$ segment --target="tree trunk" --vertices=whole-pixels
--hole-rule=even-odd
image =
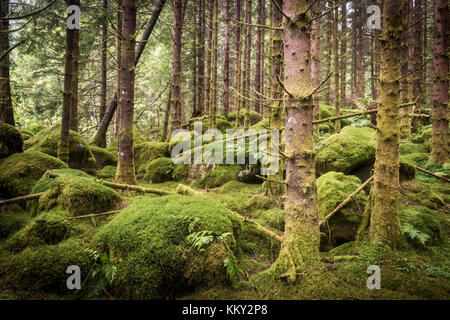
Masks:
[[[446,163],[450,158],[449,139],[448,132],[449,122],[448,118],[449,86],[449,80],[448,76],[449,68],[449,7],[448,0],[435,0],[434,50],[434,57],[433,61],[434,71],[433,98],[432,118],[433,122],[430,163]]]
[[[414,21],[411,23],[415,23],[414,30],[414,40],[415,44],[414,51],[414,69],[415,71],[413,81],[413,88],[414,100],[422,94],[422,87],[421,83],[422,75],[422,52],[423,44],[422,31],[423,21],[418,21],[423,18],[422,11],[422,0],[415,0],[414,11]],[[423,105],[423,98],[419,98],[419,106]]]
[[[326,37],[327,41],[326,66],[326,73],[328,76],[331,72],[332,51],[333,45],[332,46],[333,24],[333,13],[331,10],[327,15],[327,33]],[[326,105],[331,105],[331,81],[329,81],[326,85],[325,97],[325,101],[324,101]],[[333,2],[327,1],[327,10],[328,10],[333,6]]]
[[[320,19],[317,19],[312,22],[312,29],[311,52],[311,74],[312,82],[315,89],[320,85],[320,24]],[[314,120],[318,120],[319,116],[319,101],[320,103],[319,95],[315,95],[313,99],[314,99]],[[320,2],[321,1],[317,0],[313,6],[312,11],[314,15],[319,15],[321,10],[320,9]]]
[[[399,174],[399,118],[400,84],[398,80],[401,76],[401,53],[402,31],[405,26],[402,22],[402,12],[406,7],[406,0],[399,1],[395,0],[384,0],[382,37],[380,41],[381,46],[380,103],[378,108],[377,127],[377,138],[376,159],[374,173],[374,181],[370,223],[370,237],[372,241],[382,243],[393,247],[398,243],[400,236],[400,226],[398,214]]]
[[[334,89],[335,111],[335,115],[338,116],[340,115],[340,104],[341,100],[340,93],[340,84],[339,86],[340,78],[340,62],[339,43],[340,39],[339,34],[339,9],[337,6],[334,12],[334,25],[333,23],[334,28],[333,32],[334,46]],[[335,121],[335,133],[339,133],[341,128],[340,120]],[[334,0],[334,4],[337,5],[340,0]]]
[[[64,81],[63,106],[62,113],[62,120],[61,124],[60,137],[58,145],[58,153],[57,151],[58,158],[67,163],[69,162],[69,139],[70,119],[72,96],[72,82],[74,47],[74,30],[66,27],[66,37],[65,58]],[[76,4],[76,0],[69,0],[67,4],[68,6]]]
[[[121,39],[120,35],[117,35],[116,40],[117,44],[116,61],[117,59],[116,72],[116,96],[120,96],[121,82],[120,70],[121,70],[120,66],[121,56]],[[120,122],[120,106],[117,107],[117,112],[115,112],[116,118],[115,126],[114,131],[115,129],[114,135],[117,140],[118,138],[118,134],[120,130],[119,126]],[[120,8],[118,8],[117,11],[117,30],[122,30],[122,14]]]
[[[93,142],[93,144],[99,147],[106,147],[106,134],[110,123],[116,111],[117,105],[117,99],[118,95],[116,93],[111,101],[103,119],[95,136]],[[134,63],[137,65],[146,45],[151,34],[163,8],[167,0],[159,0],[153,13],[142,36],[137,49],[137,52]]]
[[[199,117],[204,114],[205,102],[205,28],[206,18],[205,11],[206,9],[205,4],[205,0],[198,0],[198,17],[199,19],[197,31],[198,31],[197,37],[198,41],[198,47],[197,58],[198,62],[197,69],[198,76],[197,77],[198,88],[197,93],[198,96],[197,101],[197,107],[195,111],[192,115],[193,118]]]
[[[135,69],[135,53],[136,13],[136,0],[122,0],[123,13],[122,14],[122,34],[121,69],[121,89],[119,101],[120,101],[120,128],[118,140],[119,147],[118,158],[118,163],[115,181],[117,183],[132,184],[136,184],[135,170],[134,165],[133,135],[134,119],[134,91]]]
[[[193,33],[194,40],[192,43],[192,57],[193,61],[192,66],[192,91],[193,89],[192,96],[192,114],[198,114],[198,75],[197,71],[198,61],[198,46],[199,48],[198,39],[198,17],[199,13],[198,6],[198,2],[193,2],[193,13],[194,35]]]
[[[244,97],[250,97],[250,89],[251,83],[250,84],[251,75],[250,77],[251,69],[251,47],[252,43],[251,38],[251,26],[252,19],[251,21],[252,9],[252,0],[246,0],[245,21],[246,21],[245,32],[245,40],[244,59],[245,63],[244,72],[244,88],[243,93]],[[250,101],[244,98],[244,130],[248,130],[250,119],[249,120],[250,113]]]
[[[358,80],[358,99],[364,99],[365,84],[364,73],[365,75],[364,52],[364,37],[365,27],[364,29],[365,17],[366,17],[364,3],[360,0],[358,0],[358,5],[357,10],[358,14],[356,18],[358,22],[357,31],[358,29],[358,40],[357,44],[358,52],[358,59],[357,63],[358,67],[358,72],[357,76]],[[373,89],[375,89],[374,80],[374,74],[372,78]],[[376,94],[377,93],[373,94],[373,99],[376,100]],[[373,49],[372,54],[373,56]]]
[[[231,0],[225,0],[225,46],[224,69],[224,83],[223,106],[223,113],[226,117],[230,110],[230,104],[229,106],[230,100],[230,10]]]
[[[101,40],[102,44],[101,61],[101,83],[100,104],[100,123],[105,115],[106,109],[107,85],[107,40],[108,24],[106,16],[107,14],[108,0],[103,0],[102,4],[103,12],[103,16],[101,30],[102,39]]]
[[[74,31],[73,50],[73,58],[72,81],[71,103],[70,114],[70,130],[78,132],[78,85],[79,79],[78,81],[79,58],[80,54],[79,41],[80,32],[76,29],[72,31]],[[80,6],[80,1],[77,1],[77,5]]]
[[[212,55],[212,50],[211,50],[213,34],[213,22],[214,1],[209,0],[208,3],[208,20],[206,25],[208,37],[207,41],[206,60],[205,88],[205,105],[204,110],[209,116],[211,105],[211,89]]]
[[[262,53],[263,30],[260,26],[257,30],[257,39],[255,71],[254,84],[254,89],[259,93],[261,93],[261,62],[263,58]],[[257,5],[257,11],[258,15],[257,24],[261,26],[263,24],[262,19],[262,6],[264,5],[263,0],[258,0]],[[257,101],[256,99],[254,110],[259,113],[261,112],[261,99],[258,95]]]
[[[285,207],[285,231],[279,256],[274,266],[275,273],[293,283],[304,272],[314,269],[314,265],[319,262],[319,246],[320,236],[318,222],[318,209],[314,159],[313,120],[313,101],[310,93],[312,89],[311,82],[310,42],[311,24],[311,15],[305,13],[314,0],[284,0],[283,12],[290,17],[295,17],[295,23],[286,24],[284,39],[284,60],[285,70],[284,85],[290,94],[287,105],[285,143],[286,163],[286,179],[287,187]]]
[[[9,54],[5,54],[7,55],[0,61],[0,122],[2,122],[15,126],[14,114],[13,109],[11,96],[10,79],[10,63]],[[9,32],[3,32],[9,30],[9,20],[0,20],[0,53],[5,52],[10,49],[9,42]],[[9,0],[5,1],[0,1],[0,17],[6,17],[9,12]]]
[[[210,76],[209,80],[210,84],[209,86],[210,90],[209,107],[209,129],[214,129],[216,126],[216,110],[217,106],[216,95],[216,89],[217,67],[217,5],[217,0],[212,0],[210,9],[212,9],[212,14],[210,22],[211,24],[211,39],[210,46],[209,50],[211,63],[210,66]]]
[[[401,61],[401,81],[400,100],[402,104],[407,103],[409,99],[408,90],[408,50],[409,52],[408,43],[408,32],[404,31],[402,34],[402,48]],[[409,108],[401,108],[400,111],[400,138],[406,140],[410,138],[410,125],[411,125],[409,113]],[[408,6],[402,11],[402,16],[403,24],[406,25],[413,22],[408,21],[409,19],[409,12]]]
[[[347,42],[346,37],[347,39],[347,12],[346,5],[343,5],[341,11],[342,15],[341,19],[342,21],[341,44],[341,51],[340,58],[341,56],[340,70],[341,74],[340,85],[340,95],[341,101],[340,106],[342,105],[345,109],[346,93],[346,88],[347,66]]]
[[[242,58],[241,53],[241,41],[242,37],[241,32],[241,26],[239,22],[241,21],[241,11],[242,5],[241,0],[235,0],[235,21],[236,19],[235,26],[235,72],[234,87],[235,91],[234,98],[234,109],[236,113],[235,124],[235,129],[239,128],[239,118],[241,99],[239,95],[241,91],[241,62]]]

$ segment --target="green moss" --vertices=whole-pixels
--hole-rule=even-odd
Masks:
[[[20,133],[22,137],[23,141],[27,140],[34,136],[32,133],[24,129],[23,129],[19,131],[21,132]]]
[[[201,180],[196,181],[193,185],[197,187],[210,189],[222,186],[224,184],[230,181],[238,179],[238,175],[242,170],[241,165],[221,165],[212,170],[208,171]]]
[[[355,169],[364,165],[372,163],[375,159],[375,151],[376,147],[375,140],[375,130],[368,128],[362,128],[344,127],[340,134],[335,134],[324,140],[317,147],[316,152],[316,169],[319,174],[323,174],[329,171],[335,171],[347,173],[351,173]]]
[[[191,188],[185,185],[181,184],[179,184],[176,189],[176,193],[182,195],[191,196],[198,195],[198,192]]]
[[[412,143],[408,142],[404,142],[406,143],[400,143],[399,148],[399,152],[401,156],[414,154],[419,153],[425,153],[426,151],[423,145],[421,144]]]
[[[250,187],[248,184],[234,180],[232,180],[222,185],[220,192],[221,194],[234,193],[239,193],[246,192],[248,191]]]
[[[429,154],[425,153],[410,153],[412,154],[401,155],[400,157],[400,161],[401,161],[413,164],[417,166],[426,166],[424,165],[428,162],[429,156]]]
[[[136,144],[134,147],[134,159],[135,163],[136,173],[139,178],[144,176],[145,174],[146,165],[150,162],[158,158],[165,157],[169,157],[169,143],[163,142],[143,142],[145,143]]]
[[[363,214],[367,197],[364,192],[360,192],[353,200],[329,219],[327,224],[322,227],[321,245],[322,251],[355,239],[357,229],[361,220],[361,215]],[[319,207],[319,218],[322,220],[330,213],[361,185],[361,181],[356,176],[347,176],[340,172],[328,172],[317,179],[317,188]],[[331,233],[331,239],[329,236]]]
[[[81,135],[74,131],[70,131],[69,136],[69,167],[84,170],[92,173],[96,165],[96,161],[92,153],[89,145],[85,139],[81,137]],[[25,142],[25,147],[27,150],[38,151],[48,154],[55,157],[57,156],[58,146],[60,134],[60,125],[56,125],[39,132],[32,138]]]
[[[32,133],[32,135],[35,135],[41,131],[47,128],[46,126],[39,124],[31,124],[26,127],[25,130]]]
[[[402,197],[407,201],[416,205],[421,205],[433,210],[438,210],[445,206],[445,202],[444,198],[447,193],[448,196],[448,187],[444,186],[441,190],[439,183],[435,185],[427,183],[422,183],[418,181],[409,181],[401,184]]]
[[[246,205],[246,213],[253,217],[256,216],[256,212],[263,210],[267,210],[273,208],[277,205],[275,201],[272,198],[261,195],[255,195],[249,199]]]
[[[26,151],[26,152],[14,154],[5,159],[0,160],[0,193],[9,198],[14,197],[28,195],[31,191],[34,185],[42,176],[47,170],[52,169],[67,168],[67,165],[60,160],[56,158],[40,152],[32,151]]]
[[[65,174],[60,174],[60,177],[48,179],[44,176],[33,188],[33,192],[45,192],[39,199],[37,205],[32,209],[35,213],[49,210],[55,208],[60,208],[67,211],[74,216],[106,212],[111,210],[120,199],[119,195],[112,189],[90,178]]]
[[[249,115],[250,121],[250,125],[254,125],[263,119],[263,117],[258,113],[252,110],[251,109]],[[236,119],[236,112],[230,112],[227,116],[227,120],[232,123],[235,123]],[[245,115],[245,110],[243,109],[241,109],[239,115],[239,120],[242,124],[243,123]]]
[[[117,167],[115,166],[105,166],[103,169],[99,170],[96,172],[96,176],[101,179],[110,179],[115,178]]]
[[[172,177],[174,181],[187,181],[189,177],[189,174],[190,166],[186,164],[178,164],[180,165],[175,165]]]
[[[115,282],[115,288],[121,297],[135,299],[173,298],[202,284],[225,282],[225,272],[223,268],[223,260],[230,254],[221,243],[215,242],[211,245],[205,247],[205,251],[199,252],[186,243],[189,224],[193,223],[194,231],[207,230],[217,234],[228,232],[232,234],[237,234],[241,227],[241,222],[222,205],[216,201],[200,197],[192,197],[175,195],[151,199],[147,197],[135,201],[114,218],[110,223],[102,228],[96,235],[96,242],[108,248],[112,260],[117,266],[118,270]],[[229,239],[229,246],[234,250],[236,246],[235,239],[232,235]]]
[[[400,166],[399,170],[400,176],[400,180],[411,180],[415,178],[416,171],[415,166],[414,164],[403,160],[400,160]]]
[[[172,175],[175,166],[171,158],[158,158],[148,163],[146,167],[146,174],[144,178],[146,181],[150,181],[153,183],[159,183],[172,180]]]
[[[251,129],[256,130],[262,130],[270,128],[270,122],[269,118],[265,118],[260,121],[252,126],[251,125]]]
[[[114,154],[103,148],[101,148],[94,146],[90,146],[91,151],[96,161],[96,167],[98,171],[106,166],[116,166],[117,164],[117,156]]]
[[[412,225],[416,229],[425,234],[429,236],[428,244],[434,245],[439,244],[442,239],[440,226],[438,220],[434,217],[437,213],[433,211],[426,207],[420,206],[408,206],[400,203],[399,210],[399,216],[402,227],[406,224]],[[409,238],[406,234],[408,241],[414,242],[414,239]]]
[[[20,206],[12,204],[6,208],[7,213],[0,213],[0,239],[5,239],[9,237],[29,223],[30,219],[29,214],[23,211],[23,210]]]
[[[284,215],[284,211],[278,208],[274,208],[274,209],[267,210],[262,212],[259,216],[256,221],[261,224],[268,227],[275,229],[279,231],[284,231],[285,224]]]
[[[28,292],[34,292],[53,293],[61,295],[68,295],[74,293],[66,287],[66,281],[69,275],[65,272],[70,265],[76,265],[80,267],[82,279],[84,279],[89,271],[92,263],[89,258],[88,254],[81,243],[75,240],[70,239],[61,243],[54,245],[44,245],[37,248],[31,247],[17,254],[4,254],[0,255],[0,286],[4,288],[8,288],[16,290],[25,290]]]
[[[21,134],[19,130],[12,126],[8,124],[4,123],[0,123],[0,159],[7,157],[12,154],[17,153],[23,152],[23,139]]]

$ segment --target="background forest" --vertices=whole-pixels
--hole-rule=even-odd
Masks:
[[[66,0],[0,0],[0,246],[0,297],[4,299],[168,299],[448,299],[450,290],[450,221],[449,217],[450,147],[448,119],[449,45],[449,0],[208,0]],[[187,144],[203,151],[213,149],[223,160],[228,150],[214,149],[225,141],[232,141],[233,160],[243,156],[246,164],[200,163],[174,163],[172,153],[183,138],[171,134],[180,128],[190,133]],[[80,266],[82,283],[70,289],[67,270],[70,265]],[[370,288],[367,269],[375,266],[381,273],[381,287]],[[250,148],[260,135],[269,140],[269,147],[255,157]],[[273,175],[261,174],[269,158],[281,167]],[[244,132],[242,145],[227,129],[253,130]],[[203,124],[201,132],[196,131],[195,122]],[[191,160],[192,154],[185,152],[182,158]]]

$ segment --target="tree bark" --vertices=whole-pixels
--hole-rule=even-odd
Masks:
[[[402,42],[401,46],[402,53],[400,63],[401,61],[401,82],[400,99],[401,103],[407,103],[409,99],[408,90],[408,50],[409,52],[408,43],[408,32],[404,31],[402,34]],[[406,140],[410,138],[410,126],[411,124],[409,114],[409,108],[402,108],[400,111],[400,139],[406,139]],[[404,2],[406,6],[402,12],[402,16],[403,24],[406,25],[413,22],[409,22],[409,12],[408,8],[409,6],[407,2]]]
[[[340,84],[340,95],[341,101],[340,106],[343,106],[345,109],[346,93],[346,88],[347,82],[346,84],[347,70],[347,39],[346,41],[347,35],[347,12],[346,5],[343,5],[341,11],[342,28],[341,37],[341,50],[340,59],[341,57],[340,68],[341,75]]]
[[[198,87],[197,95],[198,93],[197,110],[192,115],[192,117],[199,117],[204,114],[205,102],[205,26],[206,22],[205,7],[205,0],[199,0],[198,3],[199,14],[198,15],[199,19],[198,28],[198,36],[197,34],[198,42],[198,64],[197,69],[198,75],[197,79]]]
[[[287,23],[284,38],[284,85],[290,94],[287,104],[285,143],[286,163],[286,181],[287,185],[285,209],[285,231],[279,256],[274,266],[275,273],[293,283],[301,275],[309,270],[313,269],[315,264],[319,262],[319,245],[320,237],[318,221],[318,210],[314,160],[313,119],[313,101],[310,94],[312,89],[311,82],[310,42],[311,26],[311,15],[305,13],[314,0],[284,0],[283,12],[293,19],[296,23]]]
[[[210,82],[209,89],[210,87],[209,109],[208,113],[209,117],[209,129],[214,129],[216,126],[216,110],[217,106],[216,95],[217,64],[217,26],[218,28],[217,19],[217,6],[218,0],[212,0],[210,9],[212,9],[212,14],[210,22],[211,24],[211,39],[210,46],[209,50],[211,63],[210,66],[210,75],[209,82]]]
[[[262,93],[261,90],[261,62],[263,58],[262,53],[263,32],[263,28],[259,27],[257,31],[257,41],[255,70],[254,84],[254,88],[258,93]],[[262,18],[262,7],[264,4],[264,0],[257,0],[257,10],[258,14],[257,25],[263,25]],[[255,104],[254,110],[259,113],[261,112],[261,99],[258,95],[258,98]]]
[[[251,75],[250,77],[251,69],[251,48],[252,44],[251,37],[251,26],[252,4],[252,0],[246,0],[245,19],[246,23],[245,30],[245,38],[244,61],[245,65],[243,74],[244,80],[244,87],[243,94],[246,98],[250,97],[250,93],[251,81],[250,83]],[[249,128],[250,120],[249,118],[250,114],[250,101],[244,98],[244,130],[247,130]]]
[[[134,91],[135,69],[135,46],[136,42],[135,38],[136,28],[136,13],[137,9],[135,0],[122,0],[123,13],[122,14],[122,40],[121,63],[121,89],[119,101],[120,101],[120,126],[118,141],[118,163],[115,181],[116,183],[131,184],[136,184],[135,170],[134,165],[133,135],[134,119]]]
[[[116,97],[120,96],[121,84],[121,78],[120,74],[121,66],[120,68],[121,62],[121,36],[117,34],[116,40],[116,44],[117,48],[116,57],[117,64],[116,65]],[[117,110],[115,113],[116,119],[114,131],[114,135],[117,140],[118,138],[118,134],[120,130],[119,126],[120,122],[120,106],[117,106]],[[117,30],[122,30],[122,13],[119,7],[117,10]],[[105,146],[106,144],[106,133],[105,135]],[[103,123],[103,116],[101,124],[102,123]]]
[[[15,126],[15,122],[11,96],[10,77],[10,65],[9,52],[0,62],[0,122],[3,122]],[[0,53],[6,52],[10,49],[9,40],[9,33],[4,31],[9,31],[9,20],[0,20]],[[9,12],[9,0],[0,2],[0,17],[6,17]]]
[[[449,138],[448,133],[449,122],[448,118],[449,114],[448,110],[449,94],[449,79],[448,77],[449,67],[449,7],[448,0],[435,0],[435,7],[434,43],[434,57],[433,61],[434,71],[433,96],[433,102],[432,117],[433,123],[431,149],[430,163],[446,163],[450,158]]]
[[[331,72],[331,65],[333,50],[332,52],[333,44],[332,46],[333,24],[333,12],[331,11],[327,14],[327,33],[326,37],[327,41],[326,66],[326,73],[328,76]],[[329,81],[326,85],[325,97],[325,101],[324,101],[326,105],[331,105],[331,81]],[[331,1],[327,1],[327,10],[331,10],[329,9],[334,5]]]
[[[70,130],[78,132],[78,89],[78,85],[79,81],[78,76],[79,63],[80,49],[79,43],[80,39],[80,31],[76,29],[74,31],[73,46],[74,44],[73,51],[73,58],[72,81],[71,103],[70,112]],[[80,6],[80,1],[78,0],[76,5]]]
[[[242,37],[241,32],[241,26],[239,22],[241,21],[241,11],[242,5],[241,0],[235,0],[235,61],[235,71],[234,88],[235,92],[234,97],[234,109],[236,113],[235,125],[235,129],[237,129],[239,125],[239,118],[241,99],[238,93],[242,92],[241,91],[241,62],[242,58],[241,53],[241,41]]]
[[[108,0],[103,0],[102,2],[103,16],[101,30],[101,40],[102,44],[101,59],[101,82],[100,105],[100,123],[105,115],[106,109],[107,87],[107,43],[108,23],[106,18],[108,5]]]
[[[66,37],[65,56],[64,87],[63,100],[62,119],[60,132],[60,136],[58,146],[58,150],[57,154],[59,159],[66,163],[70,162],[69,161],[69,140],[70,118],[72,98],[72,79],[74,55],[74,30],[66,27]],[[76,4],[76,0],[70,0],[66,2],[68,6]]]
[[[358,86],[358,99],[364,99],[365,84],[364,73],[365,75],[364,52],[364,34],[365,30],[364,25],[366,16],[364,10],[365,12],[364,4],[362,1],[358,0],[358,4],[357,8],[358,14],[356,18],[358,24],[357,28],[358,34],[358,40],[357,44],[358,52],[358,58],[357,62],[358,68],[357,67],[358,72],[357,76]],[[374,74],[372,78],[373,82],[373,89],[375,89],[374,80],[375,76]],[[375,92],[373,99],[375,100],[376,94]]]
[[[405,8],[406,0],[400,1],[400,6],[398,0],[384,0],[382,37],[380,41],[381,47],[380,102],[377,120],[377,143],[374,176],[370,224],[370,237],[372,241],[395,247],[400,239],[400,226],[398,214],[399,174],[399,115],[400,85],[399,81],[401,74],[400,70],[402,33],[405,26],[402,22],[402,12]]]
[[[341,101],[340,92],[340,59],[339,44],[340,40],[339,33],[339,9],[337,6],[334,11],[333,37],[334,43],[334,89],[335,111],[335,115],[338,116],[340,115],[340,105]],[[339,133],[341,128],[340,120],[335,121],[335,133]],[[339,2],[339,0],[334,0],[334,4],[337,5]]]
[[[103,119],[95,136],[93,142],[93,144],[99,147],[106,147],[106,134],[110,123],[116,111],[117,105],[117,99],[118,95],[116,93],[111,101]],[[137,65],[147,43],[150,35],[151,34],[163,8],[167,0],[159,0],[151,17],[148,22],[147,26],[142,36],[137,49],[137,52],[134,63]]]
[[[230,110],[230,10],[231,0],[225,0],[225,45],[224,68],[224,83],[223,106],[223,113],[226,117]]]
[[[320,19],[317,19],[312,22],[312,29],[311,54],[311,72],[312,82],[315,89],[320,85],[320,31],[321,33]],[[319,120],[319,101],[320,103],[319,95],[315,95],[313,99],[314,99],[314,120]],[[314,15],[320,15],[320,2],[321,1],[317,0],[313,6],[312,11]]]

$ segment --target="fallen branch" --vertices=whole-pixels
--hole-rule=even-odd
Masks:
[[[5,205],[22,201],[25,201],[35,199],[40,197],[43,193],[35,193],[37,194],[33,194],[25,196],[18,197],[10,199],[4,200],[0,200],[0,205]]]
[[[416,169],[420,171],[430,175],[434,177],[442,180],[448,182],[450,182],[450,179],[440,176],[430,171],[424,169],[420,167],[416,166]]]
[[[98,179],[94,180],[106,186],[116,189],[137,191],[143,193],[151,193],[161,195],[165,195],[174,194],[173,192],[162,190],[161,189],[147,188],[139,186],[133,185],[119,184],[102,180]],[[46,176],[48,177],[46,178],[56,178],[60,176],[59,174],[48,172]]]
[[[320,227],[335,214],[347,204],[357,195],[370,183],[371,183],[374,178],[373,176],[367,180],[357,189],[351,194],[340,204],[329,214],[321,221],[319,223],[319,227]]]
[[[67,220],[71,220],[87,218],[102,216],[114,214],[121,212],[118,210],[115,211],[113,211],[102,213],[94,214],[84,215],[82,216],[68,217]]]

